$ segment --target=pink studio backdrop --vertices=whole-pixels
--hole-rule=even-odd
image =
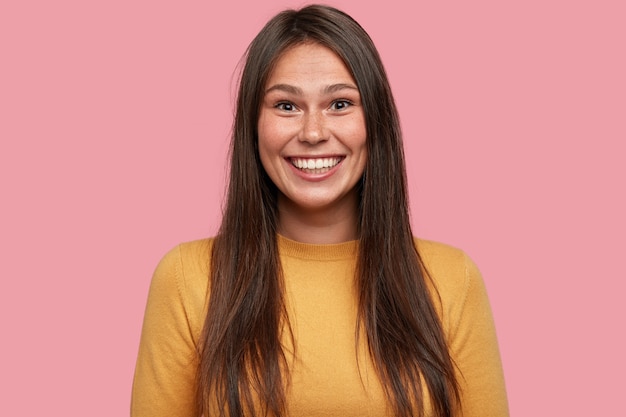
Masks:
[[[0,296],[1,343],[0,368],[0,415],[127,416],[132,378],[149,280],[159,258],[176,243],[213,234],[219,221],[225,174],[225,158],[233,105],[233,73],[248,43],[269,17],[285,7],[303,4],[289,1],[240,2],[107,0],[99,1],[4,1],[0,6],[0,157],[2,274]],[[453,244],[466,250],[480,266],[488,286],[499,335],[512,416],[619,415],[624,384],[624,273],[626,96],[626,11],[621,1],[415,2],[389,0],[381,3],[345,0],[330,2],[352,14],[370,32],[386,64],[400,110],[405,137],[415,230],[420,236]]]

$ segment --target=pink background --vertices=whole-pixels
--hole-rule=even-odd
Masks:
[[[161,256],[176,243],[211,235],[218,224],[223,193],[225,158],[233,105],[234,69],[250,40],[268,18],[285,7],[303,4],[284,0],[213,3],[207,1],[3,1],[0,6],[0,230],[2,269],[0,293],[0,416],[127,416],[131,383],[150,275]],[[626,115],[626,15],[622,1],[515,1],[414,2],[388,0],[377,4],[346,0],[331,2],[354,16],[374,38],[386,65],[399,106],[405,137],[416,234],[464,248],[481,267],[491,297],[500,340],[512,416],[619,415],[623,398],[626,348],[624,340],[625,165]]]

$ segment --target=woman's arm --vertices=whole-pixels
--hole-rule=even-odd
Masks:
[[[458,378],[461,389],[462,417],[505,417],[509,415],[503,372],[492,314],[485,286],[480,273],[475,264],[465,255],[465,278],[463,296],[457,311],[458,317],[450,335],[450,347],[453,358],[460,371]]]
[[[145,314],[132,391],[131,408],[131,417],[190,417],[198,415],[195,405],[195,383],[197,364],[197,353],[188,311],[188,304],[180,245],[167,254],[158,265],[152,279]]]

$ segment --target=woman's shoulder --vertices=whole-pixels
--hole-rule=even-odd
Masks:
[[[185,292],[192,292],[197,291],[199,287],[206,289],[210,268],[211,251],[214,239],[212,238],[201,239],[180,243],[167,252],[163,257],[157,267],[157,272],[162,268],[166,274],[174,277]]]
[[[476,303],[483,304],[487,302],[483,279],[478,268],[471,258],[462,250],[453,246],[442,243],[421,239],[415,239],[415,244],[423,264],[436,291],[436,298],[441,302],[434,302],[441,315],[444,325],[449,330],[455,327],[467,308]]]
[[[203,313],[205,308],[208,295],[210,260],[213,241],[212,237],[178,244],[168,251],[161,259],[156,268],[152,278],[151,287],[151,295],[154,299],[161,300],[163,304],[179,305],[196,333],[201,329]]]
[[[415,238],[414,242],[421,259],[430,274],[434,275],[432,279],[437,279],[437,276],[444,277],[451,277],[464,278],[468,273],[477,272],[476,266],[471,259],[463,250],[450,245],[425,239]]]
[[[156,270],[163,269],[170,271],[175,271],[185,276],[199,274],[204,275],[208,274],[209,269],[210,255],[213,243],[213,238],[207,238],[180,243],[165,253],[158,265]]]

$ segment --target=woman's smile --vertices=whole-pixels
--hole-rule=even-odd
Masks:
[[[334,168],[339,166],[344,158],[341,156],[335,156],[331,157],[291,157],[286,159],[297,171],[303,179],[307,179],[313,181],[318,181],[326,178],[330,175],[335,172]]]

